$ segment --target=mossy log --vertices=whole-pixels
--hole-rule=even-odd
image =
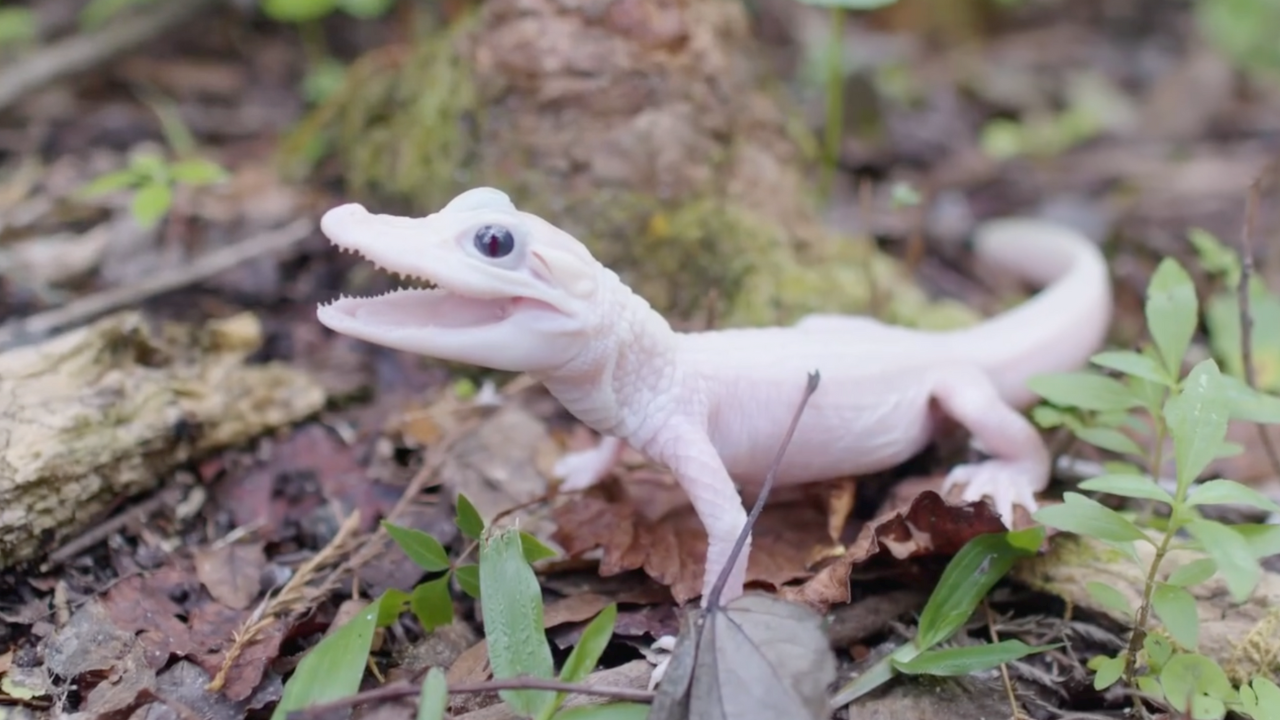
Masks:
[[[0,353],[0,534],[0,569],[35,558],[83,530],[116,502],[157,486],[176,466],[206,452],[233,445],[317,412],[326,400],[325,390],[303,373],[280,363],[248,364],[246,359],[260,347],[263,331],[254,315],[242,314],[196,326],[170,324],[151,326],[139,312],[122,312],[37,344]]]

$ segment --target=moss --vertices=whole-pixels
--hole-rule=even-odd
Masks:
[[[635,187],[570,191],[564,177],[525,158],[503,156],[486,164],[476,147],[486,126],[476,81],[461,49],[479,16],[471,15],[446,28],[429,30],[410,47],[392,46],[368,54],[353,65],[342,88],[306,118],[284,145],[282,159],[295,176],[308,174],[323,160],[337,161],[349,194],[391,212],[421,214],[432,211],[466,188],[482,185],[502,187],[522,208],[540,215],[582,240],[591,251],[661,312],[676,321],[702,322],[713,306],[718,326],[785,324],[808,312],[869,313],[895,323],[937,328],[968,324],[978,317],[960,304],[931,302],[892,259],[877,250],[868,238],[837,234],[818,228],[816,209],[800,221],[809,227],[791,227],[798,219],[778,219],[727,196],[715,181],[702,192],[666,201]],[[785,115],[782,131],[806,163],[815,149],[794,113]],[[725,176],[748,140],[729,139],[715,161],[717,178]],[[793,188],[783,181],[778,192],[801,192],[800,207],[816,207],[816,187]],[[511,153],[518,156],[525,145],[514,141]]]

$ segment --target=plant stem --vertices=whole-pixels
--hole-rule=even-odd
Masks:
[[[844,8],[834,7],[831,10],[831,35],[827,61],[827,72],[825,141],[826,161],[821,184],[823,196],[829,191],[834,172],[839,159],[843,127],[843,74]]]
[[[1126,684],[1132,686],[1137,665],[1137,657],[1145,639],[1147,623],[1150,615],[1151,600],[1159,568],[1177,531],[1171,520],[1157,549],[1145,579],[1142,601],[1137,613],[1126,651],[1124,674]],[[1167,434],[1167,428],[1162,413],[1158,411],[1151,413],[1156,429],[1149,471],[1154,479],[1159,477],[1163,460],[1163,449]],[[1181,493],[1175,502],[1181,504]],[[1141,700],[1135,697],[1135,703],[1141,705]]]

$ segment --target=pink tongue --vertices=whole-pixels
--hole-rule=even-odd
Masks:
[[[343,310],[353,318],[369,326],[459,328],[481,326],[497,322],[506,316],[510,300],[477,300],[437,291],[403,291],[379,297],[354,299],[343,301],[348,307]]]

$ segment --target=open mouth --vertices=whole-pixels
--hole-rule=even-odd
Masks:
[[[356,324],[368,328],[395,330],[438,328],[473,328],[496,324],[508,318],[521,298],[474,298],[444,288],[427,278],[410,276],[384,268],[373,263],[379,270],[428,287],[402,287],[377,296],[355,297],[342,296],[332,302],[320,305],[319,312],[322,318],[344,325]],[[357,250],[338,247],[344,251],[360,254]]]

